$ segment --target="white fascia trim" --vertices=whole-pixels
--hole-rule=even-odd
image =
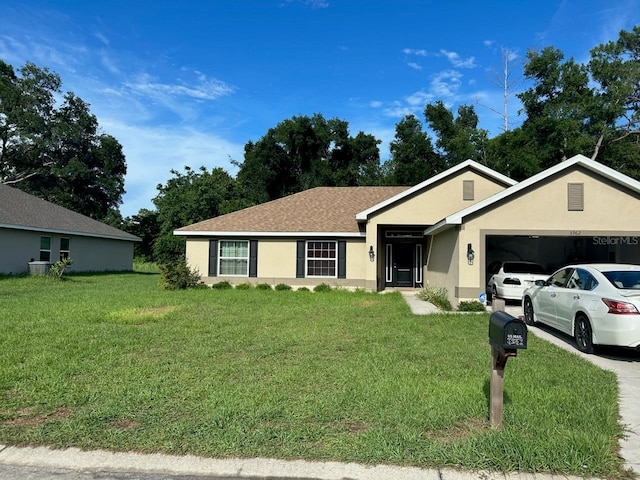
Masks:
[[[252,237],[295,238],[320,238],[366,238],[366,233],[344,232],[262,232],[240,231],[236,232],[228,231],[182,231],[174,230],[173,234],[177,236],[198,237]]]
[[[449,216],[424,231],[424,235],[433,235],[454,225],[458,225],[462,224],[465,217],[520,191],[544,180],[560,172],[576,165],[580,165],[604,177],[628,188],[640,194],[640,182],[598,162],[590,159],[582,155],[577,155],[569,159],[561,162],[488,198]]]
[[[510,186],[517,184],[516,181],[485,166],[469,159],[447,170],[416,185],[405,191],[400,193],[361,212],[356,215],[356,220],[361,221],[365,221],[371,213],[394,203],[408,196],[464,169],[469,167],[479,171],[486,175],[504,183]]]
[[[134,239],[102,234],[56,229],[49,229],[38,227],[23,226],[8,224],[0,224],[0,228],[4,228],[14,230],[29,231],[43,233],[55,234],[86,237],[99,238],[124,241],[137,242],[142,240],[139,238]]]

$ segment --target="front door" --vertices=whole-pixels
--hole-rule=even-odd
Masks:
[[[392,245],[392,285],[400,287],[414,287],[414,245],[409,243],[397,243]]]

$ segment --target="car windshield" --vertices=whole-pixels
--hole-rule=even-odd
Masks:
[[[542,266],[534,263],[512,262],[506,262],[503,267],[504,273],[527,273],[540,274],[545,275],[546,273]]]
[[[635,271],[614,271],[602,272],[605,277],[616,287],[622,289],[636,289],[640,290],[640,270]]]

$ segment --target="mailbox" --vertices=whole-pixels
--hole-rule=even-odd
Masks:
[[[507,352],[519,349],[527,349],[527,326],[523,321],[508,314],[502,311],[497,311],[491,314],[489,324],[489,340],[491,345],[503,351]]]

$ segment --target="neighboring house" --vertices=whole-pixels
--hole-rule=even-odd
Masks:
[[[530,260],[541,264],[550,270],[573,261],[612,261],[640,263],[640,183],[599,163],[578,155],[519,183],[471,160],[464,162],[413,187],[320,187],[178,229],[173,233],[187,238],[187,259],[208,284],[226,280],[232,283],[284,283],[294,286],[313,286],[321,283],[380,291],[392,287],[419,288],[426,284],[446,287],[453,302],[477,298],[485,290],[487,266],[494,260]]]
[[[73,261],[71,269],[75,271],[124,271],[133,269],[133,245],[140,238],[117,229],[9,186],[0,184],[0,274],[20,274],[28,271],[30,262],[45,262],[52,263],[64,257],[70,257]]]

